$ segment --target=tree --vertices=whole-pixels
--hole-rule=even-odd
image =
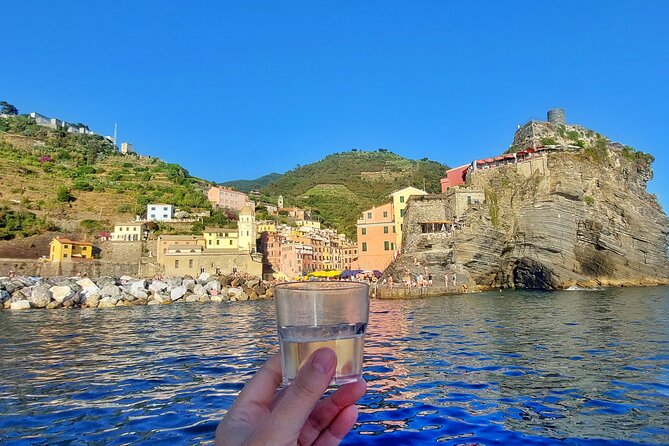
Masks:
[[[18,115],[18,109],[13,105],[5,101],[0,101],[0,114],[14,115]]]
[[[63,185],[62,185],[58,187],[57,191],[56,200],[59,202],[70,202],[75,200],[75,197],[71,195],[71,194],[67,187]]]

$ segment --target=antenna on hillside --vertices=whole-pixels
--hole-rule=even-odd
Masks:
[[[115,148],[117,148],[117,123],[115,123],[114,128],[113,143]]]

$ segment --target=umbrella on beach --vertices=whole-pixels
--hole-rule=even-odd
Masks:
[[[354,277],[358,274],[362,273],[364,271],[360,270],[344,270],[341,274],[340,278],[345,279],[350,277]]]

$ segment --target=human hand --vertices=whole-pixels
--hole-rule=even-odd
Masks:
[[[336,365],[336,355],[331,349],[323,348],[313,353],[299,371],[294,381],[279,393],[275,392],[282,380],[281,362],[279,354],[273,355],[245,386],[231,408],[216,428],[216,445],[313,445],[322,446],[339,444],[357,420],[358,410],[354,403],[366,393],[366,382],[362,380],[342,386],[330,396],[319,401],[334,376]]]

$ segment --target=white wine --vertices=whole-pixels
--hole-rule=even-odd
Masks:
[[[327,347],[333,350],[337,357],[337,367],[332,383],[338,385],[356,381],[361,376],[363,357],[364,333],[366,324],[361,323],[357,324],[342,324],[333,326],[279,327],[279,336],[281,345],[283,376],[285,385],[295,378],[299,369],[313,352],[320,348]]]

